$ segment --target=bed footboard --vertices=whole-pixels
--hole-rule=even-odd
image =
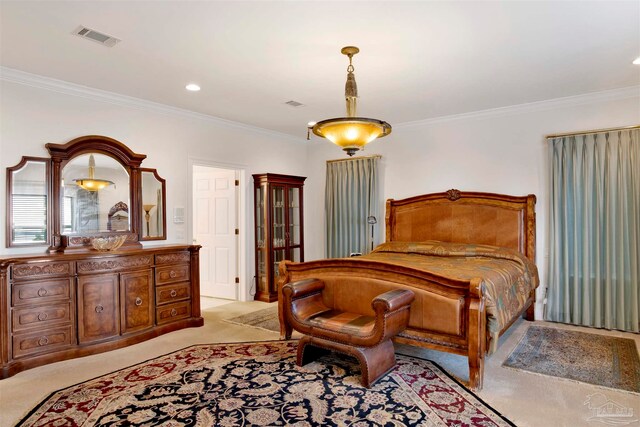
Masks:
[[[322,279],[325,284],[323,295],[324,305],[339,310],[356,312],[366,315],[373,315],[370,302],[374,296],[392,289],[409,289],[415,293],[408,327],[394,340],[401,343],[463,355],[469,357],[469,387],[475,390],[481,389],[487,338],[484,286],[480,278],[468,281],[452,279],[403,267],[356,258],[322,260],[302,263],[282,262],[279,267],[280,278],[278,286],[279,312],[281,339],[291,338],[292,328],[287,322],[282,308],[282,286],[287,283],[310,278]]]

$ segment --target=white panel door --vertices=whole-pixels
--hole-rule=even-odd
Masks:
[[[201,245],[200,258],[200,283],[201,295],[212,297],[230,299],[237,299],[237,285],[235,281],[237,274],[237,237],[235,233],[237,213],[237,195],[235,183],[236,172],[232,170],[198,166],[194,166],[193,175],[193,181],[194,243]]]

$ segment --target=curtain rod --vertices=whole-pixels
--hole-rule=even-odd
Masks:
[[[330,163],[337,162],[354,160],[361,159],[365,159],[382,158],[382,156],[380,155],[373,155],[369,156],[363,156],[352,158],[343,159],[327,160],[326,163]]]
[[[585,131],[571,132],[555,134],[546,135],[545,137],[546,139],[562,137],[568,136],[581,135],[591,134],[604,132],[608,132],[622,130],[629,130],[633,129],[640,128],[640,125],[634,125],[632,126],[600,129]]]

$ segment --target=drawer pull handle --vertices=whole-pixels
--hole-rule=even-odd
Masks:
[[[103,312],[104,308],[102,305],[97,305],[95,308],[95,312],[98,313],[99,313]]]
[[[47,319],[48,318],[48,314],[44,312],[40,312],[37,317],[39,321],[43,321]]]
[[[171,270],[169,274],[170,278],[175,278],[177,277],[177,273],[175,271]]]
[[[137,306],[141,306],[143,302],[143,300],[139,297],[138,296],[135,300],[135,305]]]
[[[37,292],[38,296],[42,297],[47,295],[48,291],[44,288],[40,288]]]
[[[172,317],[176,316],[177,315],[177,311],[174,307],[174,309],[172,309],[170,313]]]
[[[48,344],[49,342],[48,338],[45,335],[38,340],[38,345],[40,346],[44,346]]]
[[[170,292],[170,296],[173,298],[175,298],[177,295],[177,291],[174,289],[173,288]]]

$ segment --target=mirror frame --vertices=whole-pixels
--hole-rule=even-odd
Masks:
[[[49,245],[51,241],[52,229],[52,225],[51,178],[51,159],[41,157],[23,156],[18,164],[11,167],[7,167],[6,172],[6,207],[7,213],[6,217],[5,244],[7,248],[14,247],[22,247],[45,246]],[[29,162],[39,162],[45,164],[45,185],[47,201],[46,206],[47,210],[46,217],[46,229],[45,240],[41,242],[31,243],[14,243],[12,239],[13,211],[13,173],[23,168]]]
[[[122,143],[109,137],[94,135],[90,135],[77,138],[65,144],[55,144],[49,143],[45,145],[51,157],[51,193],[50,202],[51,235],[49,253],[84,251],[91,249],[91,238],[126,234],[127,238],[122,249],[130,249],[143,247],[139,241],[141,218],[141,184],[140,165],[147,155],[135,153]],[[65,235],[61,234],[61,221],[60,216],[62,200],[61,183],[63,167],[71,160],[79,155],[93,153],[103,154],[113,158],[121,164],[129,174],[130,204],[129,208],[130,216],[130,226],[128,232],[103,232],[84,234]]]
[[[162,199],[163,203],[162,210],[162,235],[151,237],[144,237],[144,209],[141,210],[140,227],[140,241],[166,240],[167,231],[166,226],[166,180],[159,176],[156,169],[150,168],[140,168],[140,201],[139,206],[143,206],[144,204],[142,188],[142,173],[146,172],[149,173],[153,173],[156,180],[160,183],[162,191]]]

